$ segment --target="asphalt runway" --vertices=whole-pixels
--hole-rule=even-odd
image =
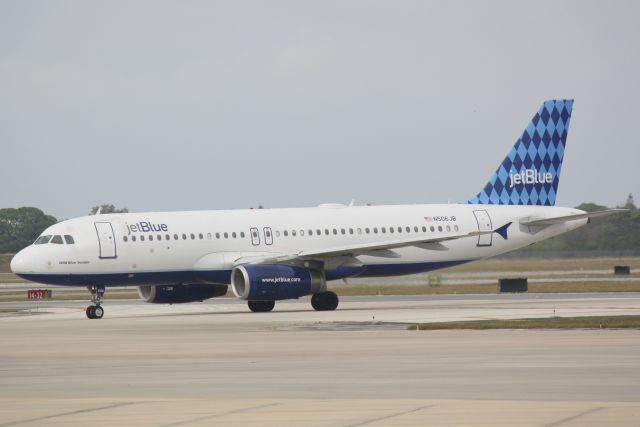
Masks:
[[[242,302],[230,298],[189,305],[157,306],[135,301],[107,301],[105,319],[89,320],[84,317],[85,302],[68,301],[40,303],[37,312],[33,303],[2,303],[0,309],[21,309],[18,313],[2,313],[0,319],[0,426],[111,425],[162,426],[247,425],[371,426],[402,425],[500,425],[543,426],[640,425],[640,330],[588,330],[408,331],[407,325],[420,321],[483,319],[583,315],[636,314],[640,313],[640,293],[615,294],[464,295],[343,298],[337,312],[313,312],[307,299],[277,304],[274,313],[250,313]]]

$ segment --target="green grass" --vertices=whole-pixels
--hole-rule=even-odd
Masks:
[[[436,295],[467,294],[498,294],[498,284],[470,285],[441,285],[437,286],[425,285],[391,285],[350,285],[330,286],[329,289],[335,292],[340,296],[404,295]],[[629,282],[600,283],[588,282],[542,283],[529,284],[529,293],[577,293],[600,292],[640,292],[640,280]],[[90,299],[90,293],[82,288],[75,290],[59,290],[54,287],[44,287],[53,290],[53,301]],[[139,299],[137,289],[125,289],[109,288],[105,294],[104,300],[133,299]],[[8,302],[27,301],[27,290],[13,290],[0,293],[0,302]],[[230,288],[225,297],[234,297]],[[34,284],[34,288],[39,288],[39,284]]]
[[[602,317],[561,317],[534,319],[490,320],[428,323],[422,323],[409,326],[409,330],[438,330],[461,329],[486,330],[487,329],[599,329],[640,328],[640,316],[604,316]]]
[[[10,262],[13,256],[13,254],[0,254],[0,273],[8,273],[11,271],[10,268]]]
[[[87,291],[57,291],[53,287],[53,296],[51,300],[41,300],[44,301],[58,301],[81,300],[90,300],[90,293]],[[104,301],[130,299],[138,299],[139,297],[136,290],[126,289],[109,289],[104,296]],[[37,300],[28,300],[26,291],[10,291],[0,293],[0,302],[37,302]]]
[[[496,284],[464,285],[440,285],[436,286],[426,285],[351,285],[329,286],[331,290],[342,296],[371,295],[429,295],[452,294],[499,294],[497,282]],[[529,293],[573,293],[596,292],[640,292],[640,278],[638,281],[626,282],[570,282],[532,283],[528,284]]]

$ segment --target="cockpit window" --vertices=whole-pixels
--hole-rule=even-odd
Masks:
[[[51,240],[51,242],[49,243],[56,244],[63,244],[62,236],[58,235],[55,235]]]
[[[50,235],[45,235],[38,237],[38,238],[34,243],[35,245],[48,244],[52,236]]]
[[[64,239],[67,244],[74,244],[75,242],[72,236],[70,235],[64,235]]]

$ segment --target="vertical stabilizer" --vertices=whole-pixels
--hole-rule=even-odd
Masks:
[[[573,100],[551,100],[545,101],[499,167],[485,186],[478,194],[467,202],[471,204],[525,205],[536,205],[553,206],[555,203],[573,104]]]

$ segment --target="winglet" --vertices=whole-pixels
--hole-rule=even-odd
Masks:
[[[509,239],[508,238],[507,231],[512,222],[510,222],[500,227],[494,231],[494,232],[498,234],[505,240]]]

